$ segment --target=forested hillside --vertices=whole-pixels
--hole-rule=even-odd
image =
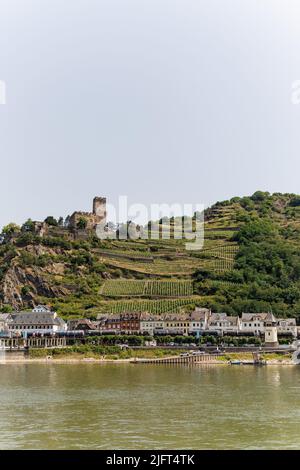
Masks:
[[[205,211],[205,241],[203,251],[186,251],[185,240],[99,240],[91,233],[84,240],[72,238],[67,228],[42,237],[36,235],[27,221],[22,228],[11,223],[3,229],[0,248],[0,307],[3,312],[13,309],[29,308],[38,303],[49,304],[66,318],[77,316],[95,317],[99,312],[111,313],[126,310],[144,310],[156,313],[192,309],[195,305],[211,307],[216,311],[237,314],[243,311],[268,311],[285,316],[300,316],[300,196],[292,194],[271,194],[259,191],[249,197],[233,198],[228,201],[218,202]],[[45,219],[52,225],[57,224],[54,218],[49,216]],[[165,218],[161,221],[160,232],[166,223]]]

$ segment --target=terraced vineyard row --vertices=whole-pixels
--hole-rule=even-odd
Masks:
[[[223,287],[227,288],[228,287],[233,287],[241,285],[236,282],[227,281],[219,280],[211,280],[210,283],[213,286],[219,287]]]
[[[215,272],[220,273],[221,273],[232,270],[234,266],[234,260],[232,259],[215,259],[212,264],[212,268]]]
[[[168,297],[178,297],[191,296],[193,292],[192,282],[185,280],[163,281],[124,280],[109,280],[105,282],[100,291],[101,295],[109,297],[126,296]]]
[[[176,313],[180,312],[180,310],[189,305],[193,305],[197,303],[201,303],[202,298],[198,296],[193,297],[177,299],[147,300],[131,300],[125,301],[106,301],[100,302],[99,307],[96,308],[99,313],[120,313],[128,311],[141,311],[156,314],[171,312]]]
[[[149,251],[133,250],[115,250],[102,249],[97,251],[104,256],[110,256],[114,257],[123,258],[121,257],[132,259],[140,259],[144,258],[152,260],[151,259],[152,255]]]
[[[150,296],[178,297],[189,296],[193,294],[193,289],[191,281],[181,280],[175,281],[147,281],[145,288],[145,295]]]
[[[166,260],[158,258],[155,258],[153,262],[151,263],[140,262],[131,260],[114,259],[110,258],[105,259],[105,263],[112,266],[128,270],[133,272],[137,272],[145,274],[149,274],[161,276],[170,276],[174,275],[187,276],[192,274],[197,268],[201,266],[199,260],[191,257],[186,256],[186,257],[175,258],[170,260]]]
[[[126,296],[142,296],[144,292],[145,288],[146,281],[140,280],[120,280],[109,280],[104,283],[100,291],[101,295],[109,297]]]
[[[211,267],[214,271],[218,273],[222,273],[233,269],[235,257],[239,249],[237,245],[223,245],[210,250],[206,251],[206,253],[212,255],[215,259],[211,263]]]
[[[209,254],[222,258],[229,258],[231,259],[235,257],[238,250],[239,249],[238,245],[234,244],[230,244],[224,245],[226,244],[221,244],[213,248],[209,248],[206,250],[202,250],[208,254]]]

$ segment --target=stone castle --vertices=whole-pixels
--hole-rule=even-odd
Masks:
[[[64,226],[49,226],[46,222],[36,221],[33,222],[33,229],[34,233],[41,237],[49,235],[58,236],[66,236],[70,238],[86,238],[90,232],[96,229],[97,224],[102,223],[106,223],[106,197],[95,197],[93,200],[93,205],[92,212],[75,211],[69,218],[68,223]],[[80,221],[84,221],[84,226],[81,225]]]
[[[106,222],[106,198],[102,197],[95,197],[93,200],[93,208],[92,212],[88,212],[76,211],[70,216],[69,223],[69,228],[73,230],[78,229],[79,223],[82,218],[86,223],[86,230],[92,230],[96,228],[96,225],[102,222]]]

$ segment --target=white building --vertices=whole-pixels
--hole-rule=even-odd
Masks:
[[[241,329],[241,324],[239,316],[229,316],[225,313],[212,313],[208,321],[208,331],[217,333],[220,335],[226,334],[230,334],[235,335],[239,333]]]
[[[270,314],[266,313],[242,313],[241,322],[241,328],[242,332],[247,333],[251,333],[255,335],[260,335],[264,334],[265,330],[265,322]]]
[[[9,332],[16,334],[22,335],[30,333],[31,334],[51,334],[61,332],[65,332],[67,329],[67,325],[61,318],[57,317],[56,312],[37,313],[35,312],[19,312],[11,314],[12,320],[8,324],[8,328]]]
[[[162,316],[147,313],[143,313],[141,314],[140,323],[140,329],[141,333],[145,333],[150,335],[151,336],[158,334],[163,333],[164,327],[164,320]]]
[[[31,311],[34,313],[42,313],[51,312],[51,311],[48,306],[42,305],[38,305]]]
[[[190,319],[188,314],[182,313],[175,314],[169,313],[171,314],[165,314],[163,318],[164,318],[163,329],[163,333],[167,335],[187,335],[189,334],[190,326]]]
[[[195,334],[198,336],[200,335],[208,329],[208,325],[209,319],[211,315],[211,311],[209,309],[196,307],[196,309],[190,314],[189,323],[189,333],[191,334]]]
[[[297,333],[296,319],[294,318],[287,318],[283,319],[277,319],[277,330],[279,335],[292,335],[293,337],[297,337]]]

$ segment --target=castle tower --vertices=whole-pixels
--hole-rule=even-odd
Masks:
[[[95,197],[93,200],[93,213],[96,217],[96,222],[99,223],[103,221],[106,221],[106,198],[104,197]]]
[[[265,345],[268,346],[273,347],[277,347],[278,345],[277,324],[276,320],[272,314],[268,314],[268,316],[265,322]]]

